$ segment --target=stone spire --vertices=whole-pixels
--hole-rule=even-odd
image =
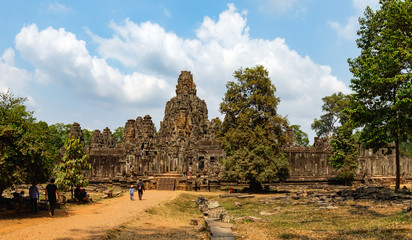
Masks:
[[[193,80],[193,76],[190,71],[181,71],[181,73],[178,79],[178,83],[176,86],[176,92],[177,96],[182,95],[196,95],[196,86]]]
[[[75,122],[74,122],[72,126],[68,136],[69,136],[69,139],[72,138],[80,139],[80,142],[84,143],[84,136],[79,123]]]
[[[207,107],[205,101],[196,96],[196,86],[193,81],[193,77],[190,71],[182,71],[178,79],[178,83],[176,86],[176,96],[171,99],[166,105],[164,118],[161,124],[159,135],[164,138],[168,139],[169,142],[178,138],[192,138],[197,139],[203,137],[208,131],[209,124]]]

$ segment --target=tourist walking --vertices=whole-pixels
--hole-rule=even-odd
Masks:
[[[141,200],[143,195],[143,191],[145,190],[144,183],[143,184],[142,180],[139,180],[138,184],[137,182],[137,188],[138,192],[139,200]]]
[[[46,186],[45,197],[47,202],[48,199],[50,205],[50,209],[49,214],[52,218],[54,215],[54,211],[57,205],[57,202],[56,193],[60,199],[60,194],[58,190],[56,185],[53,183],[55,183],[55,179],[53,178],[51,178],[50,182],[51,183]]]
[[[189,171],[189,176],[191,179],[192,175],[192,168],[190,165],[188,169]]]
[[[33,214],[37,214],[37,202],[39,199],[39,191],[37,187],[35,182],[33,182],[31,187],[29,189],[29,195],[30,201],[31,213]]]
[[[130,196],[130,200],[134,200],[134,193],[136,190],[133,185],[131,185],[129,191]]]

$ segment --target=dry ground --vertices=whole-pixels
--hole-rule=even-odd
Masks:
[[[165,201],[169,201],[175,198],[180,192],[166,191],[146,191],[141,201],[138,200],[130,201],[128,194],[124,194],[123,196],[85,205],[74,206],[66,209],[60,209],[56,210],[55,217],[51,218],[45,211],[40,211],[38,215],[31,215],[26,213],[1,216],[0,221],[0,239],[94,239],[104,237],[109,230],[118,228],[123,224],[128,222],[144,212],[144,210],[157,205]],[[165,228],[164,224],[159,222],[150,222],[151,227],[156,227],[157,223],[159,228]]]
[[[286,202],[278,201],[271,204],[262,204],[258,199],[282,194],[274,194],[256,195],[254,199],[218,198],[219,192],[145,191],[144,200],[130,201],[128,194],[118,197],[91,204],[78,206],[57,210],[55,218],[50,218],[44,210],[36,217],[26,214],[14,215],[10,217],[0,217],[0,239],[103,239],[107,240],[116,239],[145,239],[149,240],[186,239],[207,239],[207,232],[194,232],[194,226],[189,225],[190,218],[198,218],[201,222],[202,216],[197,207],[195,202],[198,196],[204,196],[211,200],[218,200],[233,217],[253,216],[262,218],[263,222],[257,223],[246,221],[235,224],[234,231],[239,239],[251,239],[255,240],[270,239],[330,240],[379,239],[412,239],[412,218],[401,213],[402,206],[388,202],[377,203],[366,200],[351,202],[347,202],[336,209],[328,210],[321,210],[317,204],[302,205],[295,201]],[[280,208],[274,216],[262,216],[258,213],[263,210],[271,210]],[[243,205],[239,210],[233,202],[239,202]],[[368,205],[368,208],[363,208],[362,205]]]

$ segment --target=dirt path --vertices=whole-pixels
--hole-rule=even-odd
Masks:
[[[171,191],[155,191],[153,190],[144,192],[143,200],[138,200],[130,201],[128,194],[124,194],[123,196],[84,206],[75,207],[68,209],[58,209],[55,213],[55,217],[51,218],[45,211],[40,211],[39,215],[35,216],[27,214],[18,218],[0,218],[0,239],[73,239],[93,239],[103,235],[109,230],[118,226],[136,216],[140,212],[161,202],[170,200],[176,197],[180,193]]]

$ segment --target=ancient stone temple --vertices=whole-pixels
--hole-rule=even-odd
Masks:
[[[214,137],[217,119],[208,120],[208,111],[206,103],[196,95],[197,90],[191,73],[187,71],[182,71],[178,79],[176,87],[176,95],[166,103],[163,121],[160,122],[160,128],[158,132],[150,115],[128,120],[125,124],[123,142],[118,144],[109,128],[105,128],[103,131],[95,130],[92,136],[90,146],[85,146],[86,151],[90,156],[89,161],[92,165],[92,170],[88,173],[88,178],[93,182],[103,182],[120,183],[135,182],[138,178],[143,178],[148,187],[160,188],[162,180],[169,179],[174,187],[166,189],[192,189],[197,187],[201,189],[210,189],[212,184],[217,184],[220,170],[219,160],[226,155]],[[287,134],[292,140],[288,146],[284,146],[283,150],[289,158],[291,177],[288,181],[323,181],[333,178],[337,173],[329,166],[329,157],[332,155],[329,138],[316,138],[313,146],[309,148],[295,146],[293,130],[289,129]],[[376,153],[360,148],[357,175],[359,179],[388,177],[392,179],[395,175],[395,157],[393,152],[388,154],[387,150],[383,149]],[[401,174],[403,178],[412,178],[412,158],[401,157]],[[69,136],[84,139],[79,123],[74,123]],[[189,168],[192,169],[193,177],[187,178]]]
[[[217,177],[220,170],[219,161],[225,154],[214,137],[215,127],[215,120],[209,121],[206,102],[196,95],[196,87],[191,73],[187,71],[182,71],[178,79],[176,90],[176,96],[166,103],[164,118],[160,125],[159,131],[157,131],[150,115],[129,120],[125,123],[123,142],[118,144],[114,139],[110,130],[106,128],[102,132],[95,130],[93,134],[90,147],[86,148],[90,156],[89,160],[93,168],[89,177],[92,181],[134,181],[138,178],[166,174],[174,174],[178,176],[184,176],[188,174],[189,166],[192,170],[194,175],[212,177]],[[73,127],[79,128],[77,125]]]

